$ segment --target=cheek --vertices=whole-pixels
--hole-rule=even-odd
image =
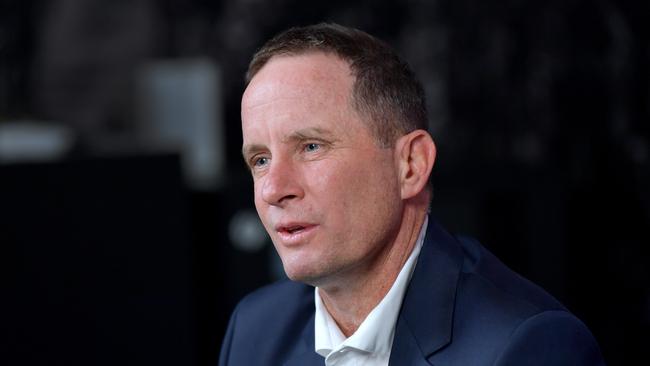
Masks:
[[[367,159],[332,160],[322,164],[315,164],[306,175],[313,177],[310,180],[309,189],[321,208],[325,208],[331,219],[338,220],[361,220],[363,216],[374,215],[379,207],[385,209],[384,205],[393,203],[395,197],[399,195],[397,188],[395,173],[389,166],[372,166],[366,163]]]
[[[254,204],[259,217],[267,230],[268,230],[267,221],[267,206],[261,197],[261,193],[259,191],[258,184],[254,182],[254,192],[253,190],[254,198]]]
[[[304,177],[309,177],[307,185],[312,197],[320,201],[321,205],[329,207],[336,206],[341,206],[347,204],[348,197],[357,190],[355,183],[358,172],[347,162],[336,160],[321,161],[320,164],[313,164],[306,173]]]

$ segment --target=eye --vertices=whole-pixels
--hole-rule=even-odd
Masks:
[[[320,149],[321,145],[317,143],[308,143],[304,146],[304,150],[307,152],[311,152],[316,151]]]
[[[252,163],[253,167],[262,167],[268,164],[270,158],[266,157],[261,156],[263,157],[258,157],[253,159]]]

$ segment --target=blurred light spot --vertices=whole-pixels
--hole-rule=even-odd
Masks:
[[[74,141],[73,133],[66,127],[50,123],[33,121],[18,121],[14,122],[6,122],[0,124],[0,163],[29,162],[34,162],[53,161],[63,158],[72,148]]]
[[[230,241],[236,249],[247,252],[256,252],[264,248],[268,238],[267,234],[256,213],[251,210],[239,210],[232,218],[229,224],[229,237]]]
[[[213,190],[223,183],[225,176],[225,143],[223,137],[224,130],[222,118],[222,93],[219,86],[221,77],[220,68],[208,58],[168,60],[153,61],[143,66],[138,75],[138,101],[139,133],[140,139],[147,149],[155,151],[177,151],[181,153],[184,174],[189,187],[198,190]]]

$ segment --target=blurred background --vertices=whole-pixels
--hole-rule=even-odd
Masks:
[[[597,338],[609,365],[627,365],[644,358],[650,339],[650,188],[650,2],[638,0],[566,0],[490,1],[476,0],[384,1],[126,0],[0,0],[0,266],[1,270],[0,363],[4,365],[215,365],[230,311],[243,294],[283,276],[280,263],[257,218],[252,201],[252,182],[240,156],[241,140],[239,105],[247,64],[254,51],[273,34],[290,26],[332,21],[362,29],[387,41],[410,63],[426,88],[431,130],[440,150],[434,174],[433,214],[453,233],[475,236],[512,268],[546,288],[587,324]]]

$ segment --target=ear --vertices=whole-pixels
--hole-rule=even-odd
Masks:
[[[426,188],[434,163],[436,156],[436,147],[432,138],[429,133],[423,130],[415,130],[397,139],[395,152],[399,174],[399,179],[401,195],[401,199],[408,199],[416,196]]]

